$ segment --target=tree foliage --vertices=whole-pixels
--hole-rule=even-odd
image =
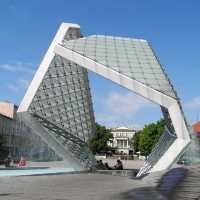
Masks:
[[[137,152],[139,151],[139,140],[141,131],[140,131],[136,132],[136,133],[133,137],[131,141],[131,145],[136,153]]]
[[[97,123],[95,124],[96,128],[95,133],[93,137],[89,140],[88,144],[91,150],[94,154],[107,151],[111,149],[110,148],[107,144],[108,141],[113,137],[111,132],[109,128],[108,130],[105,126],[100,125]]]
[[[163,118],[155,123],[151,123],[145,126],[133,139],[133,145],[135,152],[140,151],[141,155],[148,156],[151,152],[153,148],[158,141],[164,130],[165,122],[165,121]]]

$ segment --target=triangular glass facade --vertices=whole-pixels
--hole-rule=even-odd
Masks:
[[[87,75],[87,70],[59,56],[55,56],[49,67],[47,72],[44,77],[30,105],[29,110],[31,113],[35,113],[40,116],[43,117],[54,124],[78,137],[84,141],[87,141],[93,130],[93,125],[94,117],[92,107],[92,103],[89,89],[89,85]]]

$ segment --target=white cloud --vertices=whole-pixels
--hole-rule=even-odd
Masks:
[[[146,107],[146,106],[150,106],[154,105],[145,99],[130,92],[125,94],[125,95],[115,92],[112,92],[108,97],[106,101],[106,107],[114,114],[118,114],[127,116],[132,115],[139,111],[140,109]]]
[[[21,72],[33,74],[35,70],[33,68],[34,65],[31,63],[16,62],[12,64],[0,64],[0,69],[11,72],[15,73],[17,72]]]
[[[191,100],[190,101],[185,103],[185,107],[189,109],[200,109],[200,96],[196,96],[198,97],[195,97]]]
[[[26,90],[29,85],[30,81],[22,78],[18,78],[20,79],[17,79],[15,83],[9,83],[7,86],[8,89],[16,93]]]
[[[129,116],[128,118],[127,116],[123,118],[123,116],[115,115],[114,115],[111,113],[97,113],[95,116],[97,122],[101,124],[103,124],[110,128],[122,126],[127,126],[125,127],[133,128],[137,130],[140,130],[143,126],[140,124],[135,123],[133,119]]]
[[[95,115],[96,120],[101,124],[103,124],[109,127],[126,126],[132,128],[141,129],[143,126],[134,122],[134,119],[138,112],[142,110],[143,108],[150,107],[154,106],[155,105],[145,99],[135,94],[130,92],[123,94],[116,92],[111,92],[110,94],[101,101],[102,110],[98,111]]]
[[[18,86],[14,84],[11,83],[7,85],[8,89],[12,91],[17,93],[19,90],[19,86]]]
[[[19,83],[22,87],[26,89],[27,87],[28,89],[28,87],[30,83],[30,81],[22,78],[21,78],[17,81],[19,81]]]

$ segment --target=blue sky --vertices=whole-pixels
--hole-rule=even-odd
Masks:
[[[195,122],[200,114],[200,91],[199,87],[200,67],[200,1],[196,0],[189,1],[183,0],[170,0],[166,1],[156,0],[126,0],[122,1],[112,0],[75,0],[71,1],[65,0],[34,0],[30,1],[22,0],[1,0],[0,6],[0,100],[7,100],[19,104],[32,77],[49,45],[61,22],[68,22],[80,24],[83,35],[97,34],[101,34],[132,37],[137,38],[143,38],[151,42],[161,62],[165,68],[181,99],[188,121]],[[122,88],[92,73],[89,74],[96,118],[99,122],[109,126],[125,125],[138,127],[142,126],[146,123],[159,119],[161,115],[159,107],[154,105]]]

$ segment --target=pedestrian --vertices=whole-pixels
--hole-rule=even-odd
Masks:
[[[123,170],[123,165],[122,161],[118,159],[116,165],[115,164],[114,169],[119,170]]]

